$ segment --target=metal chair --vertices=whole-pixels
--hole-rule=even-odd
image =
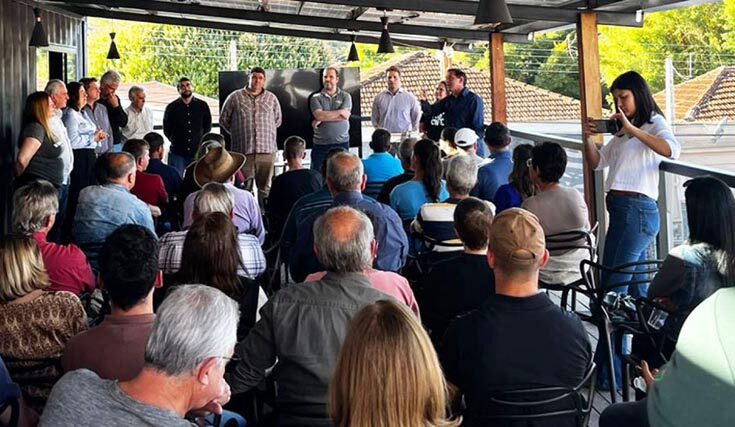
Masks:
[[[479,413],[467,413],[465,425],[476,426],[497,425],[499,420],[503,420],[514,423],[522,422],[526,425],[542,424],[547,425],[561,425],[562,419],[567,419],[569,423],[581,427],[588,426],[596,384],[595,379],[596,365],[592,362],[583,379],[575,387],[546,387],[503,391],[490,395],[482,409]]]

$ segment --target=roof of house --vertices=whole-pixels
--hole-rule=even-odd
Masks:
[[[361,85],[361,115],[370,117],[373,100],[377,94],[386,89],[383,71],[391,65],[397,65],[401,70],[401,83],[402,87],[418,96],[425,90],[431,100],[437,83],[443,79],[440,60],[427,52],[419,51],[393,60],[372,69],[363,75]],[[581,107],[579,100],[531,85],[506,77],[506,93],[508,122],[557,121],[580,120]],[[492,115],[490,99],[492,91],[488,72],[473,68],[463,68],[468,77],[467,87],[482,97],[485,102],[485,122],[491,121]]]
[[[141,83],[128,83],[120,84],[117,91],[118,96],[121,98],[122,104],[126,106],[129,104],[128,97],[128,91],[133,86],[139,86],[144,88],[146,93],[146,105],[156,113],[160,113],[161,117],[165,110],[166,106],[180,96],[176,87],[155,81]],[[219,117],[219,100],[198,94],[195,94],[196,97],[204,101],[209,105],[212,116],[213,122],[217,122]]]
[[[674,86],[675,115],[674,113],[675,122],[708,122],[719,121],[726,117],[735,117],[735,67],[722,66]],[[666,91],[661,91],[653,96],[660,108],[665,109],[666,101]]]

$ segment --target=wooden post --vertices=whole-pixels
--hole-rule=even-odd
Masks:
[[[492,95],[491,99],[492,121],[507,124],[507,105],[505,85],[505,64],[504,57],[503,34],[499,32],[493,32],[490,36],[490,74]]]
[[[577,24],[577,35],[579,58],[580,99],[581,103],[581,123],[588,117],[597,119],[602,118],[602,92],[598,35],[597,14],[593,12],[581,12],[579,16],[579,20]],[[590,223],[593,224],[602,218],[598,213],[598,208],[595,196],[596,190],[594,175],[594,171],[583,151],[583,173],[585,197],[590,217]],[[602,134],[592,136],[596,145],[600,147],[603,143]],[[601,228],[605,224],[600,224]]]

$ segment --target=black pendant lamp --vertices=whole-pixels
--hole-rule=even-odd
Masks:
[[[30,47],[48,47],[49,45],[47,34],[43,26],[41,16],[41,10],[38,8],[34,8],[33,10],[35,17],[35,22],[31,38],[29,44]]]
[[[480,0],[475,18],[474,25],[494,28],[501,24],[506,24],[513,23],[513,20],[511,16],[505,0]]]
[[[386,16],[381,17],[382,29],[378,48],[377,53],[393,53],[395,52],[390,35],[388,28],[388,17]]]
[[[109,33],[111,40],[111,42],[109,50],[107,55],[107,59],[120,59],[120,55],[118,50],[114,38],[115,40],[116,33],[114,32],[110,32],[112,33]]]
[[[352,40],[350,49],[347,60],[350,62],[360,61],[359,57],[355,42],[357,36],[353,35],[351,36]]]

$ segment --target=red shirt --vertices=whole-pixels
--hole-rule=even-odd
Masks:
[[[66,246],[46,241],[46,233],[36,232],[33,236],[41,252],[42,256],[51,284],[49,288],[50,291],[67,291],[78,295],[85,291],[92,292],[95,288],[95,278],[85,255],[80,248],[73,244]]]
[[[136,180],[135,185],[130,192],[147,204],[160,207],[168,203],[168,195],[166,191],[164,183],[161,176],[138,171],[136,174]]]

